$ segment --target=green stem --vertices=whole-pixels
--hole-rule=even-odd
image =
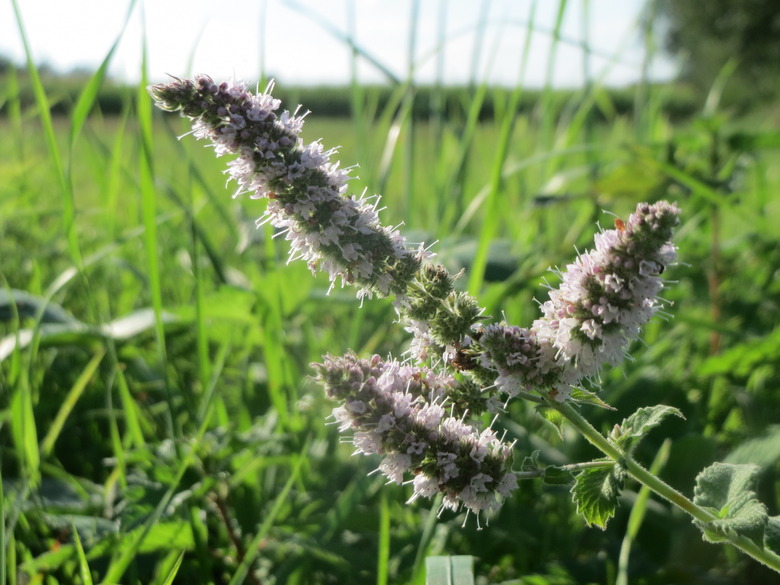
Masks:
[[[601,434],[569,403],[554,403],[549,404],[557,410],[576,428],[584,435],[587,440],[610,458],[624,465],[628,474],[637,481],[702,523],[709,523],[719,519],[714,514],[698,506],[692,501],[659,478],[648,471],[638,463],[629,455],[625,453]],[[733,534],[723,535],[725,540],[751,557],[772,569],[780,573],[780,556],[769,550],[761,547],[746,537]]]

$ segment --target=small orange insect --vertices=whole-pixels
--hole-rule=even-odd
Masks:
[[[619,218],[615,218],[614,224],[615,224],[616,229],[620,232],[626,231],[625,230],[625,224],[623,220]]]

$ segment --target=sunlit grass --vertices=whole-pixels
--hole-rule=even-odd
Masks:
[[[426,554],[468,554],[480,558],[479,571],[496,582],[536,572],[547,583],[601,582],[617,563],[617,552],[628,512],[604,533],[587,531],[575,514],[566,489],[526,482],[484,533],[445,513],[439,521],[425,505],[406,506],[407,491],[367,475],[377,462],[354,458],[325,421],[331,407],[310,380],[310,363],[327,353],[401,353],[407,340],[388,300],[372,299],[359,306],[351,289],[334,289],[299,263],[286,264],[286,242],[255,226],[265,202],[233,196],[222,172],[226,161],[188,136],[185,123],[127,102],[121,116],[105,116],[91,108],[91,90],[71,118],[45,116],[46,96],[39,87],[37,106],[21,106],[14,78],[7,85],[7,114],[0,122],[0,348],[0,463],[3,519],[0,584],[26,582],[229,583],[268,583],[423,583]],[[606,397],[619,413],[596,413],[596,423],[610,429],[633,406],[665,401],[682,407],[689,425],[675,428],[667,473],[683,490],[710,456],[764,430],[776,412],[777,351],[768,343],[744,358],[756,367],[734,372],[726,367],[743,341],[761,340],[777,327],[777,250],[773,227],[778,223],[776,152],[724,150],[720,179],[734,178],[733,186],[717,183],[706,165],[711,135],[699,125],[671,123],[660,106],[661,94],[639,86],[635,115],[617,115],[595,81],[561,111],[554,91],[542,91],[536,109],[516,115],[512,91],[478,85],[464,95],[464,117],[420,120],[406,114],[412,86],[397,86],[385,111],[357,81],[343,92],[353,100],[353,119],[309,115],[303,137],[340,147],[342,165],[356,165],[353,192],[382,193],[385,223],[400,224],[411,239],[435,242],[440,261],[467,271],[458,284],[478,292],[488,315],[525,325],[535,318],[547,267],[566,263],[589,242],[598,222],[607,225],[641,199],[678,198],[685,221],[679,240],[683,263],[671,277],[674,321],[654,321],[630,364],[605,379]],[[588,447],[573,439],[564,442],[529,409],[516,403],[504,422],[522,457],[538,449],[541,460],[558,463],[587,456]],[[665,509],[648,507],[643,525],[632,529],[633,550],[643,551],[647,579],[675,568],[676,555],[662,544],[677,530],[681,546],[699,539]],[[725,556],[686,547],[701,575],[713,567],[726,571]],[[477,113],[488,95],[504,108],[490,121],[478,121]],[[708,355],[712,330],[721,334],[726,361]],[[720,321],[713,318],[712,277],[718,282]],[[648,462],[663,438],[646,443]],[[748,135],[757,123],[732,123]]]

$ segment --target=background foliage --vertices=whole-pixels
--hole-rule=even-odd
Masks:
[[[407,341],[387,300],[357,303],[351,290],[326,293],[327,283],[286,259],[285,243],[253,225],[263,202],[232,198],[221,172],[224,163],[191,139],[176,140],[189,129],[180,120],[152,112],[143,87],[111,89],[102,69],[70,90],[58,82],[49,86],[33,67],[23,77],[12,66],[4,71],[0,126],[0,497],[3,514],[0,583],[368,583],[423,583],[426,554],[474,554],[481,583],[735,583],[778,582],[777,577],[727,549],[705,543],[688,519],[655,500],[643,504],[629,484],[617,516],[604,531],[586,528],[575,512],[568,486],[525,482],[483,533],[451,513],[436,519],[436,503],[404,504],[409,492],[368,475],[378,462],[354,458],[325,419],[331,407],[309,380],[309,364],[328,352],[400,353]],[[683,207],[679,265],[670,276],[671,317],[655,319],[623,368],[605,375],[603,398],[618,409],[585,412],[605,432],[638,407],[662,403],[681,409],[687,420],[668,420],[639,446],[638,457],[648,465],[655,460],[664,479],[690,496],[696,474],[715,459],[761,466],[760,498],[777,515],[780,395],[780,280],[777,105],[771,101],[736,115],[719,99],[732,82],[722,79],[676,109],[676,87],[642,83],[621,93],[592,84],[574,92],[492,88],[351,87],[331,90],[334,102],[349,104],[349,117],[334,118],[304,90],[290,90],[290,109],[300,102],[315,112],[307,120],[304,138],[342,146],[341,161],[361,166],[353,190],[383,193],[386,223],[404,223],[411,240],[436,241],[441,261],[468,270],[461,283],[480,293],[488,314],[525,326],[536,316],[548,265],[564,265],[590,244],[597,222],[607,226],[641,200],[674,199]],[[536,452],[543,463],[586,461],[596,453],[566,429],[562,437],[528,406],[517,402],[499,422],[517,442],[518,462]],[[61,116],[47,116],[54,105],[63,104]],[[97,90],[116,94],[113,107]]]
[[[753,0],[741,1],[727,0],[676,2],[672,0],[658,0],[660,18],[656,21],[664,40],[667,50],[679,56],[682,64],[681,78],[691,83],[700,92],[706,92],[725,67],[736,67],[735,80],[728,89],[727,99],[748,108],[758,100],[770,99],[777,94],[780,57],[780,13],[775,2],[768,0]]]

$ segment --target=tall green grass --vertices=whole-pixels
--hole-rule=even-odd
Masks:
[[[475,555],[477,573],[491,583],[580,583],[612,581],[703,583],[731,577],[747,582],[757,569],[703,543],[682,518],[638,493],[634,510],[631,490],[617,519],[605,533],[588,530],[576,516],[566,489],[525,482],[483,533],[451,514],[436,518],[436,504],[406,506],[407,490],[368,475],[377,462],[353,458],[326,419],[331,407],[309,380],[309,364],[328,352],[400,353],[407,341],[389,302],[374,299],[359,307],[351,290],[333,290],[301,264],[286,265],[286,244],[254,226],[263,202],[232,198],[222,174],[223,162],[187,137],[184,123],[152,111],[142,83],[118,116],[105,116],[94,104],[114,49],[84,88],[68,120],[49,116],[49,98],[30,64],[36,104],[26,106],[13,70],[5,85],[6,116],[0,125],[0,345],[0,491],[3,515],[0,583],[424,583],[426,555]],[[681,264],[670,277],[674,319],[654,321],[626,366],[604,378],[604,398],[619,410],[591,414],[605,430],[637,406],[662,402],[680,407],[689,419],[667,429],[672,442],[663,477],[687,491],[697,470],[747,440],[768,457],[738,449],[732,459],[762,464],[765,502],[776,507],[776,474],[778,353],[777,226],[777,135],[752,121],[730,120],[716,108],[689,124],[673,124],[649,84],[638,85],[634,117],[617,114],[591,65],[584,65],[589,81],[561,110],[550,82],[561,25],[572,3],[560,1],[548,64],[548,81],[535,110],[519,112],[527,62],[521,59],[515,88],[494,88],[476,77],[462,95],[464,116],[449,118],[436,109],[446,100],[442,82],[430,92],[432,115],[426,121],[413,116],[416,27],[410,27],[408,78],[392,81],[387,102],[352,76],[352,121],[309,116],[304,136],[341,146],[342,163],[361,165],[353,189],[383,193],[386,223],[403,224],[411,240],[436,241],[441,261],[466,271],[460,285],[480,295],[488,315],[525,325],[535,318],[548,265],[563,265],[590,242],[597,221],[606,226],[640,200],[679,199],[685,222],[679,238]],[[517,466],[532,452],[551,464],[589,457],[589,447],[567,435],[565,442],[530,409],[515,403],[501,421],[517,444]],[[491,35],[482,21],[476,51],[490,52]],[[533,8],[522,28],[510,34],[526,34],[539,28]],[[662,443],[661,436],[642,445],[648,463]],[[497,110],[493,120],[481,122],[480,113],[488,99]],[[369,57],[346,35],[356,60]],[[712,351],[712,332],[719,334],[719,349]]]

